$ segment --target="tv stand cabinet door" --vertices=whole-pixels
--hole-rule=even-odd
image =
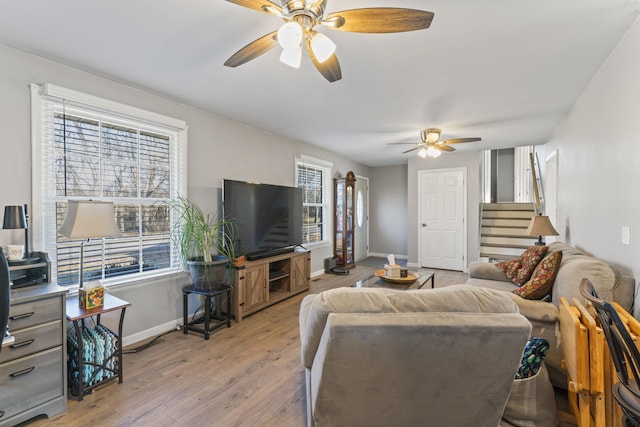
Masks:
[[[260,265],[248,267],[245,269],[244,276],[245,274],[244,289],[242,290],[243,312],[244,316],[262,307],[267,303],[268,297],[268,264],[265,263]]]
[[[292,274],[291,287],[291,291],[295,293],[309,289],[310,271],[310,257],[309,253],[302,253],[291,258],[291,268]]]

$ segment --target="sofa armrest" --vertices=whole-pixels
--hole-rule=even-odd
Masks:
[[[512,282],[510,278],[508,278],[502,270],[498,269],[494,263],[483,262],[481,261],[475,261],[469,264],[469,271],[468,273],[470,278],[476,278],[509,282]]]
[[[542,322],[552,324],[559,322],[559,310],[555,303],[538,300],[529,300],[512,293],[509,293],[513,300],[518,306],[520,313],[531,321]]]

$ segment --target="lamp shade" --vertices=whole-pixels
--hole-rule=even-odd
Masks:
[[[16,206],[5,206],[4,213],[3,225],[3,229],[25,229],[28,227],[27,224],[26,213],[23,205]]]
[[[110,237],[121,236],[121,233],[114,220],[115,216],[114,206],[112,202],[86,200],[69,200],[66,215],[62,224],[58,232],[62,235],[70,239],[84,239]]]
[[[553,226],[550,221],[548,216],[536,215],[531,220],[525,233],[526,235],[537,236],[557,236],[558,233]]]

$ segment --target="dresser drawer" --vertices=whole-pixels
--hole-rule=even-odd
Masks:
[[[10,330],[15,339],[14,343],[4,347],[0,353],[0,363],[1,363],[54,347],[62,345],[62,323],[59,319],[55,321],[27,328],[20,329],[16,331]]]
[[[18,304],[12,304],[10,308],[9,319],[9,329],[12,333],[20,329],[52,321],[59,320],[62,318],[62,307],[60,298],[49,298],[40,300]]]
[[[62,347],[58,347],[22,358],[0,364],[0,404],[0,424],[5,419],[53,399],[64,395],[63,385],[62,352]]]

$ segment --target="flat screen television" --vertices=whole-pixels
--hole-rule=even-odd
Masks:
[[[235,241],[235,251],[238,256],[245,255],[249,260],[262,258],[291,251],[298,245],[302,244],[302,192],[301,188],[223,179],[223,214],[226,219],[234,220],[237,226],[237,235]]]

